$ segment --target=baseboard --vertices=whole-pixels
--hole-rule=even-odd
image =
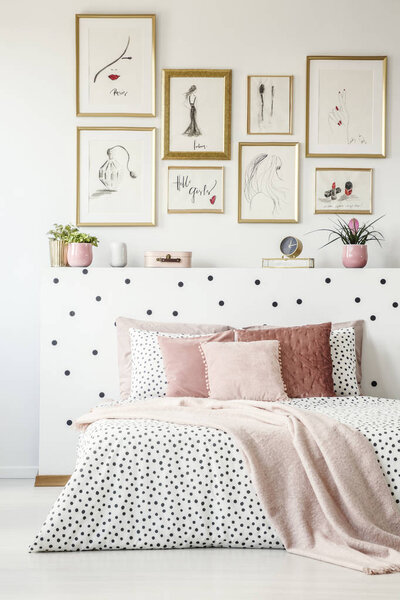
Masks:
[[[4,478],[15,479],[33,479],[36,477],[38,470],[38,466],[26,466],[22,467],[18,466],[11,466],[9,467],[0,467],[0,479],[6,479]]]
[[[61,487],[65,486],[69,479],[71,475],[37,475],[35,479],[35,487]]]

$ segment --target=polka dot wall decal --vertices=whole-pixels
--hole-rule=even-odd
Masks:
[[[104,392],[100,392],[99,395],[100,398],[104,398],[105,397],[105,393]]]
[[[208,277],[208,281],[213,281],[213,279],[214,279],[212,275],[209,275]]]
[[[298,305],[301,305],[303,301],[301,300],[303,299],[297,299],[296,302]]]
[[[126,280],[125,278],[125,284],[127,284],[127,285],[131,283],[131,281],[128,277]]]
[[[331,282],[331,278],[328,277],[325,279],[325,283],[330,284]]]
[[[256,284],[254,285],[258,285],[257,286],[261,284],[259,283],[261,283],[259,279],[256,279],[254,283]]]
[[[82,270],[82,272],[84,275],[88,274],[88,268],[87,270],[86,268]]]
[[[277,307],[278,306],[278,302],[274,301],[273,300],[272,305],[273,307]]]
[[[152,316],[152,310],[148,309],[146,312],[146,314],[150,316],[151,314]]]
[[[372,387],[376,387],[377,385],[377,383],[374,379],[372,382],[371,380],[371,385]]]
[[[386,279],[382,278],[380,281],[381,284],[384,285],[386,284]]]
[[[98,352],[95,348],[92,352],[93,355],[96,356],[98,355]]]
[[[69,370],[65,370],[64,373],[65,376],[69,376],[70,375],[70,371]]]
[[[393,302],[392,306],[394,307],[392,308],[396,308],[400,305],[397,304],[399,303],[395,301],[396,302]]]
[[[53,281],[54,284],[58,284],[59,283],[59,279],[58,278],[54,278]]]
[[[69,314],[71,317],[75,316],[75,311],[71,310],[69,313]]]
[[[102,300],[101,296],[96,296],[96,301],[99,302]]]
[[[185,284],[181,281],[179,281],[178,284],[179,287],[183,287],[184,285]]]
[[[178,316],[178,311],[174,310],[172,313],[172,314],[174,317]]]
[[[375,315],[371,315],[370,318],[371,321],[375,321],[376,320],[376,316]]]
[[[51,344],[54,346],[58,345],[57,344],[57,340],[52,340]]]
[[[353,300],[357,303],[360,303],[361,301],[360,297],[357,297]]]
[[[222,300],[220,300],[218,304],[220,305],[218,306],[224,306],[225,302]]]
[[[67,425],[70,426],[71,426],[73,422],[72,421],[71,419],[68,419],[66,422]]]

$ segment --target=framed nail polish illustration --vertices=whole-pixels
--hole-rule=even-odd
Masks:
[[[177,70],[165,69],[163,73],[163,159],[196,159],[229,160],[231,155],[231,86],[232,74],[231,70],[212,69],[208,70],[199,70],[181,69]]]
[[[78,127],[77,132],[77,193],[76,222],[78,226],[155,226],[155,128],[149,127]]]
[[[199,167],[193,166],[168,166],[168,213],[218,213],[222,214],[224,211],[224,168],[219,166],[203,166]]]
[[[155,116],[155,15],[97,15],[77,14],[76,19],[76,112],[78,116],[133,116],[150,117]]]
[[[247,78],[247,133],[260,135],[271,134],[292,134],[293,82],[293,76],[249,75]]]
[[[317,168],[315,171],[315,214],[372,214],[373,172],[372,168]]]
[[[386,154],[385,146],[386,110],[386,86],[387,56],[307,56],[306,133],[306,157],[357,157],[384,158]]]

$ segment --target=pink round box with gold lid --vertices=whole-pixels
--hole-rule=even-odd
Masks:
[[[191,266],[192,252],[184,251],[167,252],[165,251],[145,251],[144,267],[167,268],[190,268]]]

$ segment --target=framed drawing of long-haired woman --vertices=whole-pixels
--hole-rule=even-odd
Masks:
[[[211,159],[220,160],[231,159],[231,85],[232,74],[231,70],[177,70],[165,69],[163,75],[163,159]]]
[[[78,116],[133,116],[150,117],[155,116],[155,15],[149,14],[135,15],[131,14],[119,15],[100,14],[96,15],[78,14],[76,18],[76,111]]]

